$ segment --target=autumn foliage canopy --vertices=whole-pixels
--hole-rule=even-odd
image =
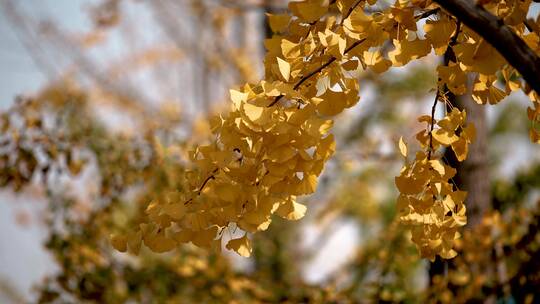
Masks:
[[[467,97],[476,105],[503,107],[502,101],[515,92],[527,97],[526,124],[528,142],[540,144],[540,17],[529,18],[535,5],[533,0],[393,0],[317,0],[291,1],[281,10],[262,0],[267,28],[262,79],[256,82],[248,48],[234,48],[215,37],[226,36],[227,13],[236,18],[253,3],[221,0],[217,5],[197,0],[174,5],[189,9],[213,34],[214,44],[192,50],[177,38],[178,49],[155,48],[131,59],[125,66],[148,66],[164,58],[175,62],[184,56],[202,57],[204,72],[235,75],[234,80],[246,83],[230,86],[225,108],[208,110],[201,122],[194,122],[187,136],[177,136],[178,113],[166,107],[148,113],[128,88],[116,87],[111,79],[124,77],[121,64],[108,70],[105,78],[90,70],[100,88],[87,89],[67,73],[30,98],[21,98],[0,116],[0,186],[18,193],[37,183],[47,201],[46,223],[49,232],[45,246],[62,270],[39,284],[39,303],[93,301],[97,303],[149,302],[240,303],[347,303],[404,302],[463,303],[489,299],[538,302],[540,247],[540,203],[532,202],[540,184],[540,167],[532,161],[527,171],[489,186],[491,208],[479,213],[470,212],[479,202],[472,201],[458,176],[471,155],[475,142],[487,140],[485,125],[475,127],[470,108],[461,107],[459,100]],[[346,174],[348,163],[340,159],[337,177],[341,178],[330,194],[313,194],[325,184],[324,174],[342,148],[337,130],[346,109],[364,109],[365,87],[376,87],[380,113],[365,106],[371,124],[392,124],[414,135],[393,137],[393,151],[402,169],[393,171],[390,204],[374,203],[377,181],[387,171],[377,168],[349,179]],[[296,222],[315,209],[313,217],[324,223],[340,216],[356,218],[364,230],[378,238],[367,238],[345,268],[320,285],[308,284],[300,278],[301,264],[311,256],[293,246]],[[123,111],[137,114],[143,126],[131,135],[114,133],[94,115],[96,100],[116,105]],[[97,30],[84,38],[82,44],[92,45],[121,21],[120,1],[108,0],[92,13]],[[99,173],[88,205],[67,191],[57,191],[59,176],[76,177],[93,167]],[[409,89],[414,100],[429,94],[429,110],[404,122],[383,117],[394,115]],[[165,29],[174,36],[166,7],[175,1],[150,2]],[[253,263],[251,271],[238,271],[222,250],[231,251]],[[391,72],[400,67],[415,69],[415,64],[424,68],[404,84]],[[418,270],[429,264],[424,290],[417,287]],[[357,133],[349,137],[378,137],[361,124]],[[219,86],[210,82],[201,84],[203,95]],[[334,227],[329,225],[323,227],[322,240]],[[436,58],[435,65],[423,64],[430,56]],[[82,61],[78,64],[87,69],[93,65]],[[314,204],[313,200],[328,200],[323,204]],[[3,5],[15,14],[14,6]]]

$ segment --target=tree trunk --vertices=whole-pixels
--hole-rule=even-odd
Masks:
[[[457,188],[468,193],[465,204],[467,209],[467,214],[468,222],[464,229],[472,229],[480,223],[485,213],[491,209],[490,181],[488,157],[488,129],[486,117],[486,106],[477,104],[472,98],[472,79],[470,79],[467,94],[460,96],[455,96],[449,92],[445,92],[452,106],[461,110],[465,110],[467,114],[467,123],[473,123],[476,129],[476,138],[469,146],[468,158],[464,162],[459,162],[451,149],[446,150],[444,156],[446,163],[456,169],[457,173],[453,180]],[[430,282],[432,282],[435,275],[445,275],[449,269],[453,267],[451,260],[444,260],[439,257],[434,262],[430,264],[429,271]],[[451,59],[453,53],[447,51],[444,59],[446,65]],[[489,273],[493,273],[492,269],[476,269],[477,272]],[[484,302],[489,303],[494,302],[494,297],[490,297]],[[446,109],[450,112],[450,106]]]
[[[454,153],[449,148],[445,154],[445,158],[451,166],[457,169],[457,173],[453,180],[458,188],[468,192],[466,202],[468,223],[465,229],[470,229],[479,224],[483,216],[491,207],[490,182],[488,155],[488,128],[486,118],[486,106],[477,104],[472,98],[470,94],[455,97],[453,105],[461,110],[465,110],[467,114],[467,123],[473,123],[476,129],[476,139],[469,147],[469,151],[467,159],[463,162],[459,162],[456,158]]]

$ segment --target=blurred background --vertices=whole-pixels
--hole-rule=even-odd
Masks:
[[[58,0],[28,1],[0,0],[0,8],[0,298],[0,303],[53,302],[64,303],[97,302],[185,303],[322,302],[469,302],[534,303],[540,286],[540,149],[529,141],[526,109],[530,102],[523,93],[515,93],[496,106],[478,106],[466,96],[455,103],[468,110],[469,118],[475,123],[479,137],[454,182],[470,192],[468,202],[469,222],[459,243],[460,255],[452,261],[421,261],[404,228],[396,222],[394,175],[398,175],[403,161],[395,146],[400,136],[410,143],[422,126],[415,118],[430,111],[436,84],[435,66],[443,59],[433,55],[378,76],[367,71],[360,73],[361,97],[359,104],[338,117],[333,131],[337,142],[336,154],[327,165],[316,194],[304,199],[309,211],[300,222],[274,221],[268,231],[254,235],[254,254],[248,260],[226,251],[218,255],[187,245],[165,255],[143,251],[139,258],[113,251],[107,236],[134,223],[152,194],[174,187],[175,180],[186,168],[186,153],[193,145],[210,141],[209,117],[229,110],[228,90],[263,77],[264,40],[272,35],[265,14],[285,12],[288,1],[252,0]],[[162,159],[164,149],[178,154],[176,159]],[[391,2],[379,1],[374,10],[391,6]],[[529,16],[539,15],[534,5]]]

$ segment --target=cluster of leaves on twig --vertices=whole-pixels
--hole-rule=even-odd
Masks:
[[[129,236],[115,236],[113,242],[118,249],[136,251],[141,242],[159,252],[168,251],[185,242],[219,250],[224,231],[238,227],[247,233],[242,238],[230,240],[226,246],[244,256],[250,256],[251,245],[247,234],[268,229],[274,214],[293,220],[301,218],[307,209],[296,202],[296,197],[313,193],[325,163],[335,151],[331,118],[357,103],[359,87],[356,75],[364,67],[381,74],[392,66],[398,67],[429,54],[432,50],[449,58],[437,70],[439,75],[435,102],[431,115],[420,120],[428,122],[428,129],[417,136],[423,150],[406,166],[396,181],[401,192],[399,208],[405,211],[401,218],[413,231],[413,239],[424,257],[454,258],[453,241],[459,237],[458,228],[466,223],[464,195],[451,180],[456,171],[443,164],[438,147],[451,147],[461,162],[466,158],[469,143],[474,139],[474,128],[465,123],[466,112],[453,109],[437,122],[438,128],[434,128],[436,103],[448,94],[466,94],[468,74],[475,75],[472,93],[476,102],[495,104],[512,91],[523,87],[535,102],[536,93],[530,90],[516,77],[517,73],[492,46],[478,34],[431,1],[398,1],[390,7],[371,14],[364,11],[377,1],[325,1],[311,0],[289,3],[290,14],[270,15],[270,26],[276,34],[264,43],[268,51],[265,60],[265,79],[255,84],[247,84],[239,90],[231,90],[232,110],[211,120],[214,140],[211,144],[194,148],[191,154],[192,165],[181,184],[184,191],[174,192],[166,197],[157,197],[148,205],[146,222],[134,227]],[[505,1],[485,1],[484,7],[506,21],[507,25],[526,40],[539,36],[533,31],[528,31],[524,21],[531,2]],[[419,21],[424,21],[425,38],[420,36]],[[499,89],[499,76],[505,88]]]
[[[540,116],[537,95],[524,84],[515,70],[479,35],[430,1],[397,1],[393,6],[368,14],[376,1],[309,1],[290,3],[291,14],[269,15],[270,24],[276,35],[266,41],[265,80],[231,91],[231,111],[211,119],[213,141],[187,152],[182,141],[161,142],[160,131],[150,127],[137,139],[111,134],[88,114],[85,95],[66,84],[47,90],[33,100],[24,100],[2,115],[1,185],[19,190],[41,174],[47,181],[64,172],[75,176],[93,163],[100,171],[97,199],[83,221],[69,217],[67,213],[78,200],[49,192],[51,215],[48,221],[53,230],[47,246],[63,269],[61,274],[46,281],[41,291],[42,301],[47,302],[68,295],[76,299],[90,299],[101,302],[142,301],[173,301],[187,298],[202,302],[215,300],[262,301],[354,301],[351,295],[363,290],[366,297],[396,302],[415,297],[416,293],[405,288],[406,274],[417,261],[406,239],[408,235],[397,222],[387,223],[383,238],[364,247],[353,263],[357,272],[350,286],[339,290],[314,288],[301,283],[280,286],[281,293],[273,294],[267,291],[277,289],[275,272],[262,273],[263,281],[254,281],[259,274],[236,273],[222,255],[182,243],[220,250],[223,244],[243,256],[254,255],[255,262],[286,268],[291,262],[260,248],[275,248],[277,244],[255,237],[253,243],[247,234],[265,230],[271,236],[275,214],[290,221],[303,217],[307,208],[296,201],[297,197],[314,193],[323,167],[337,149],[331,130],[333,117],[359,102],[359,71],[366,68],[377,74],[425,56],[432,51],[448,59],[437,68],[438,80],[436,94],[431,114],[419,117],[419,121],[428,125],[415,136],[421,149],[410,159],[407,144],[400,140],[399,149],[407,162],[395,182],[400,193],[398,200],[399,221],[410,228],[412,239],[424,258],[452,258],[462,252],[447,276],[434,278],[431,288],[440,300],[449,302],[458,289],[465,301],[482,291],[500,286],[485,278],[475,278],[469,266],[487,261],[485,254],[500,247],[512,263],[527,265],[538,253],[535,230],[538,220],[536,214],[507,215],[496,213],[487,216],[483,224],[459,238],[458,229],[466,223],[465,195],[452,180],[456,170],[445,162],[440,150],[451,149],[460,162],[466,159],[469,144],[474,140],[474,127],[466,122],[466,112],[453,108],[447,96],[466,94],[472,77],[472,95],[477,102],[496,104],[513,90],[524,89],[534,103],[528,112],[532,125],[531,140],[539,141],[534,124]],[[484,8],[497,15],[534,49],[538,48],[537,26],[525,18],[531,1],[482,1]],[[526,269],[516,269],[503,283],[514,289],[536,279]],[[112,253],[105,239],[110,233],[113,246],[120,251],[129,251],[141,256],[129,257]],[[162,258],[149,254],[145,247],[159,253],[178,248],[178,255]],[[244,236],[222,243],[223,238],[239,228]],[[439,120],[435,116],[440,100],[448,109]],[[374,269],[380,271],[376,282],[368,280]],[[135,200],[126,193],[137,188]],[[425,20],[424,36],[419,28]],[[493,226],[500,230],[494,237]],[[517,221],[519,215],[528,219]]]

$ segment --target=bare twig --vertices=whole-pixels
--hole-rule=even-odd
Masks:
[[[432,133],[434,129],[435,121],[435,113],[438,100],[440,96],[440,94],[439,90],[437,90],[433,104],[431,110],[431,118],[429,136],[429,143],[428,160],[430,160],[432,155],[433,147],[433,137]]]

